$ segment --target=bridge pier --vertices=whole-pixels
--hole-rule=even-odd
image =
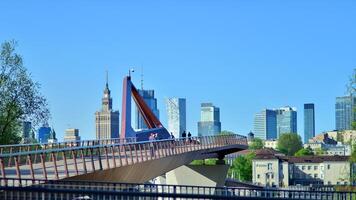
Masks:
[[[165,184],[174,185],[183,185],[198,186],[221,187],[225,186],[225,181],[229,167],[229,165],[225,165],[224,160],[218,160],[216,165],[184,165],[173,170],[167,173],[165,179]]]

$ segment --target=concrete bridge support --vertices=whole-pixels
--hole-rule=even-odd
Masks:
[[[225,181],[229,167],[228,165],[222,164],[216,165],[184,165],[173,170],[167,173],[166,174],[166,184],[180,185],[201,186],[218,187],[222,187],[225,185]]]

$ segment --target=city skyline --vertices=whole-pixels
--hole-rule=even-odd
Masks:
[[[81,130],[82,139],[95,139],[95,128],[93,113],[101,108],[98,99],[102,94],[103,72],[110,71],[112,92],[114,110],[121,110],[122,79],[131,67],[144,69],[144,80],[145,88],[152,88],[157,92],[158,108],[165,114],[165,97],[174,96],[184,96],[189,103],[187,113],[187,129],[196,135],[201,102],[212,102],[221,108],[222,129],[246,135],[253,127],[253,114],[264,108],[271,108],[283,105],[293,105],[301,111],[304,103],[313,102],[316,106],[316,133],[335,129],[335,97],[344,95],[346,90],[345,85],[355,66],[356,59],[353,55],[356,49],[356,42],[353,38],[356,32],[354,10],[356,4],[352,2],[314,2],[254,3],[239,1],[227,1],[223,3],[206,2],[164,3],[144,3],[140,4],[122,3],[114,3],[100,4],[93,2],[80,3],[76,2],[65,2],[55,7],[52,1],[34,5],[28,2],[10,3],[3,1],[0,5],[3,9],[0,15],[3,19],[9,19],[1,22],[4,31],[0,32],[2,40],[14,39],[18,41],[18,53],[23,55],[25,65],[35,80],[42,84],[41,91],[48,100],[53,119],[48,123],[54,127],[61,139],[68,124]],[[304,129],[302,115],[298,117],[298,132],[302,137]],[[136,71],[132,76],[135,85],[139,85],[140,75]],[[167,127],[167,117],[163,114],[161,118],[163,124]],[[59,18],[64,9],[67,16]],[[343,7],[342,12],[337,8]]]

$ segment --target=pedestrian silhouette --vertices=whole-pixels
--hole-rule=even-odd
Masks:
[[[192,141],[191,136],[192,136],[190,132],[188,132],[188,139],[190,144]]]

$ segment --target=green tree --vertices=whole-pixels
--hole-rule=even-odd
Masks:
[[[350,158],[351,162],[356,163],[356,144],[353,145],[352,153]]]
[[[216,161],[219,159],[205,159],[203,160],[195,160],[190,163],[192,165],[216,165]]]
[[[309,147],[307,148],[303,148],[296,152],[294,155],[298,157],[305,156],[309,156],[314,155],[314,154],[311,148]]]
[[[352,130],[356,130],[356,107],[354,107],[352,111],[353,112],[353,116],[354,118],[351,124],[351,126]]]
[[[280,136],[278,140],[277,145],[278,150],[287,155],[293,156],[291,155],[293,155],[299,150],[303,148],[302,146],[302,142],[301,138],[298,134],[292,133],[285,133],[281,135]]]
[[[249,149],[254,150],[262,149],[264,146],[262,139],[258,138],[254,138],[251,142],[249,146]]]
[[[325,150],[322,149],[322,148],[319,148],[315,149],[315,155],[324,155],[325,154]]]
[[[351,168],[352,171],[351,176],[351,180],[352,182],[356,182],[356,171],[354,171],[356,167],[354,167],[356,164],[356,144],[353,144],[352,149],[352,153],[350,157],[350,162],[352,167]]]
[[[353,71],[353,74],[349,77],[349,81],[346,87],[347,87],[347,91],[350,96],[352,96],[356,95],[356,67]],[[353,109],[353,123],[352,121],[351,126],[352,130],[356,130],[356,107],[354,108]]]
[[[0,54],[0,144],[9,144],[18,143],[21,139],[18,134],[20,129],[20,121],[31,121],[34,125],[38,125],[39,123],[47,121],[49,117],[49,112],[46,99],[39,93],[40,85],[36,82],[32,81],[31,76],[23,65],[23,60],[21,56],[15,52],[16,42],[12,41],[6,41],[1,45]]]
[[[254,153],[249,153],[249,154],[237,157],[233,162],[230,172],[235,174],[235,177],[242,181],[252,181],[252,159],[255,158],[256,154]]]

